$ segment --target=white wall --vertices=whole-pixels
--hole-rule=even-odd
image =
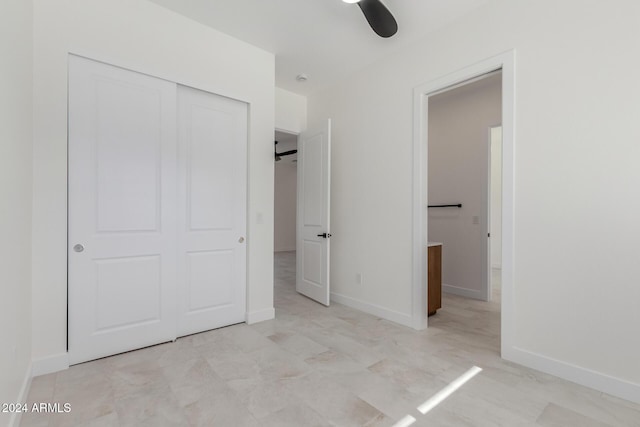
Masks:
[[[0,346],[0,403],[16,403],[27,397],[24,394],[30,376],[31,346],[31,233],[32,195],[32,70],[33,36],[32,2],[27,0],[9,0],[0,3],[0,56],[2,63],[0,68],[0,319],[2,342]],[[9,425],[11,414],[0,412],[0,425]]]
[[[640,183],[640,129],[637,122],[637,101],[640,97],[640,57],[634,54],[640,34],[640,4],[634,0],[568,0],[562,1],[496,0],[414,45],[309,98],[309,121],[333,117],[332,183],[332,285],[335,290],[370,305],[407,315],[411,312],[413,88],[510,49],[516,49],[515,126],[514,288],[515,344],[506,353],[518,361],[640,401],[640,339],[640,322],[638,273],[640,198],[636,196]],[[355,271],[363,271],[364,285],[356,285]]]
[[[279,88],[275,88],[275,129],[285,131],[292,133],[298,134],[307,128],[307,97]]]
[[[145,0],[36,0],[34,13],[35,37],[34,71],[35,93],[34,124],[33,316],[33,341],[34,371],[40,373],[63,368],[66,361],[66,292],[67,104],[67,56],[71,52],[250,103],[249,140],[248,264],[248,314],[251,321],[273,317],[273,173],[274,85],[274,59],[273,55],[180,16]]]
[[[488,218],[489,150],[489,128],[501,123],[501,74],[496,74],[431,97],[428,101],[428,204],[462,204],[462,208],[428,208],[428,241],[443,242],[442,271],[443,291],[477,299],[487,299],[489,255],[487,249]]]
[[[490,264],[492,268],[500,269],[502,265],[502,126],[490,128],[490,137],[489,135],[491,149],[490,156],[491,160],[490,165],[490,231],[491,235],[490,242]]]

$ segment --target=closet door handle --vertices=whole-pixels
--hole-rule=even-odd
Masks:
[[[316,236],[324,238],[327,239],[325,238],[330,238],[332,235],[329,233],[321,233],[323,234],[319,234]]]

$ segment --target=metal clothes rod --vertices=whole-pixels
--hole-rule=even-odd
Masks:
[[[462,206],[461,202],[460,204],[452,204],[434,205],[428,205],[428,208],[437,208],[454,207],[461,208]]]

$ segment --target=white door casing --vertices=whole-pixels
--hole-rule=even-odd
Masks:
[[[70,55],[69,72],[69,238],[68,242],[69,328],[69,359],[72,364],[175,339],[175,293],[176,271],[175,240],[176,232],[175,139],[176,87],[173,83]]]
[[[331,137],[331,120],[329,119],[324,123],[310,128],[300,135],[298,146],[297,179],[297,196],[296,290],[300,293],[327,306],[330,304],[330,199],[330,159]],[[321,237],[324,233],[327,237]]]
[[[247,170],[247,104],[167,81],[79,57],[70,56],[69,75],[69,237],[68,245],[69,298],[69,361],[73,364],[172,340],[181,336],[245,321],[246,310],[246,242]]]
[[[179,208],[178,259],[179,294],[178,335],[185,335],[244,321],[246,312],[246,242],[247,128],[247,104],[188,87],[178,86],[178,127],[179,131],[178,176],[178,204]]]

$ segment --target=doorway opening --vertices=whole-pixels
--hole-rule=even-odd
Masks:
[[[297,179],[297,153],[293,153],[289,155],[283,155],[275,157],[274,178],[274,253],[296,251],[296,225]],[[297,150],[298,136],[294,134],[287,133],[280,131],[275,131],[275,138],[276,143],[275,148],[278,153],[285,153]]]
[[[443,255],[442,266],[442,290],[446,293],[486,301],[490,300],[491,254],[489,249],[491,240],[490,216],[491,211],[490,196],[490,128],[501,125],[501,72],[494,72],[481,78],[430,96],[428,102],[428,123],[429,129],[427,189],[428,207],[428,241],[442,244]]]
[[[429,322],[444,330],[470,331],[483,336],[484,342],[493,350],[499,348],[500,303],[491,296],[493,277],[496,283],[493,287],[498,292],[500,272],[491,268],[499,261],[492,258],[492,242],[491,234],[497,237],[502,233],[491,227],[495,211],[501,206],[492,206],[492,174],[499,175],[501,162],[492,161],[491,138],[491,128],[500,128],[502,73],[498,70],[432,95],[428,96],[428,163],[427,186],[428,212],[427,218],[428,256]],[[500,150],[496,149],[494,154],[499,156]]]
[[[295,292],[296,262],[296,221],[297,199],[297,153],[287,155],[275,156],[274,177],[274,282],[276,297],[289,292]],[[298,134],[276,130],[274,139],[277,143],[274,150],[278,153],[285,153],[298,149]]]
[[[329,240],[332,235],[330,228],[330,188],[331,120],[327,119],[307,129],[297,138],[297,148],[283,145],[275,154],[276,166],[275,179],[284,182],[283,176],[288,175],[287,183],[276,182],[274,186],[276,195],[274,221],[274,231],[277,235],[275,239],[279,252],[292,252],[285,249],[295,248],[295,291],[325,306],[330,306],[330,247]],[[286,168],[283,158],[290,158],[296,170]],[[295,205],[296,209],[294,216],[291,207]],[[293,189],[294,176],[297,191]],[[282,237],[290,240],[281,240],[280,232],[283,232]],[[281,207],[287,213],[279,212]],[[277,134],[281,136],[287,139],[287,135]],[[282,164],[282,168],[276,164]]]
[[[488,167],[489,163],[488,142],[489,128],[501,124],[502,130],[501,224],[501,267],[498,277],[502,288],[497,299],[500,305],[499,330],[500,353],[503,358],[511,359],[514,340],[513,303],[513,279],[514,145],[515,55],[514,51],[509,51],[446,75],[414,88],[414,130],[413,223],[413,299],[412,315],[414,328],[423,329],[427,327],[427,256],[428,240],[434,240],[434,236],[428,234],[431,213],[427,206],[431,203],[436,204],[429,192],[427,185],[431,163],[429,159],[429,147],[431,135],[429,121],[430,98],[479,80],[488,75],[501,71],[501,108],[501,119],[486,126],[483,131],[485,136],[487,151],[484,163],[488,182]],[[485,228],[486,233],[484,243],[478,244],[486,254],[484,264],[476,260],[477,265],[484,266],[485,274],[478,274],[478,280],[490,283],[489,278],[491,271],[489,267],[490,248],[489,243],[489,189],[487,184],[483,197],[484,207],[477,208],[478,214],[467,212],[466,218],[471,221],[471,225],[479,229]],[[454,204],[448,209],[463,209],[456,206],[462,203],[455,200],[442,201],[438,200],[437,204]],[[485,299],[490,299],[490,293],[487,285]],[[451,215],[464,216],[460,211]],[[481,220],[484,209],[486,221]],[[481,291],[475,295],[481,300]]]

